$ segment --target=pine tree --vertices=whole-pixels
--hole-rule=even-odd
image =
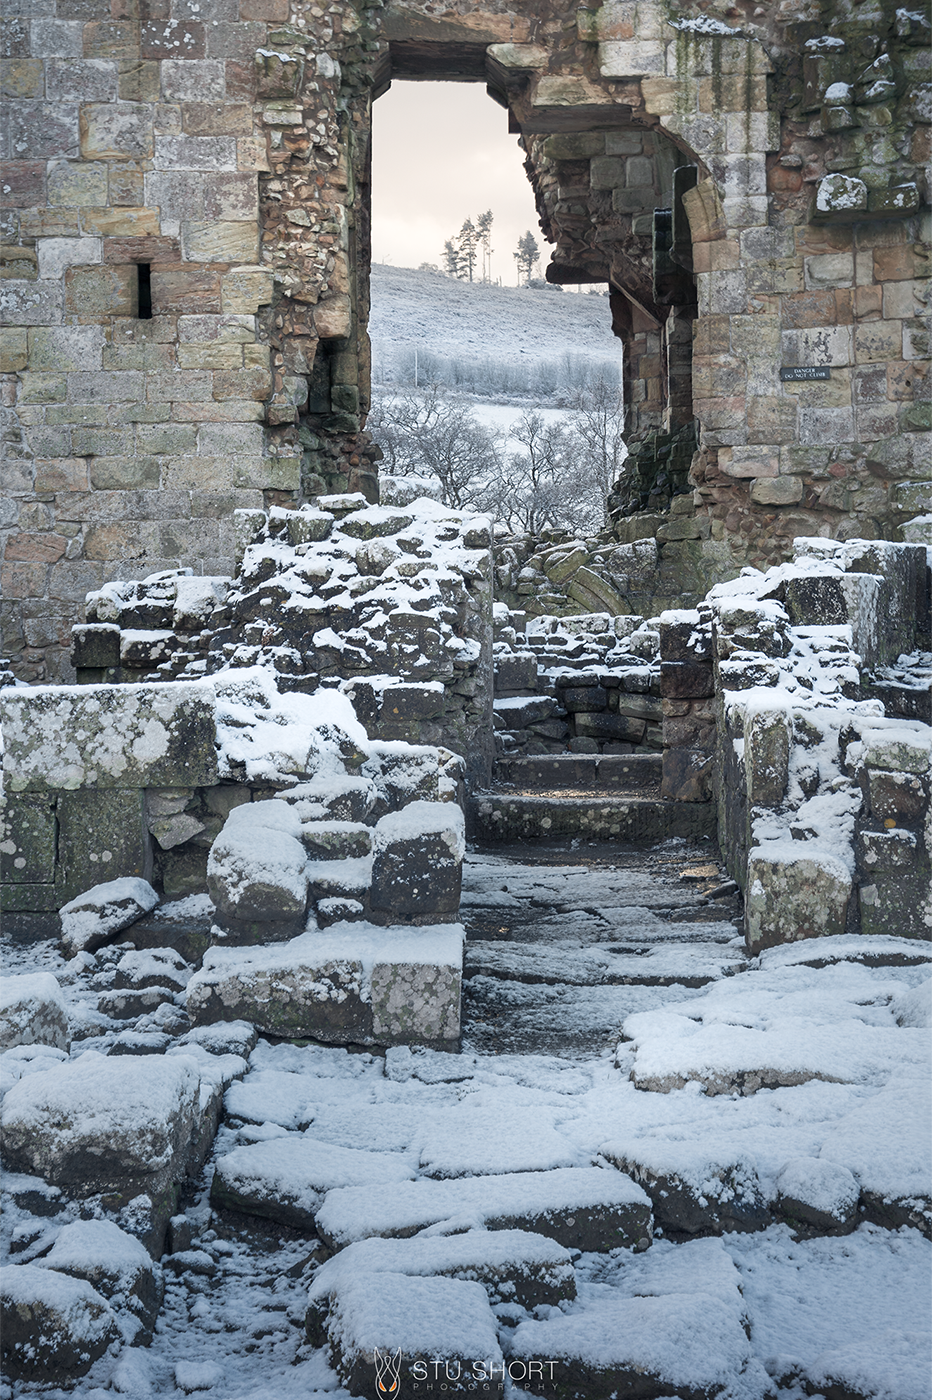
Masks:
[[[482,255],[482,280],[488,283],[491,279],[491,258],[492,250],[490,241],[493,216],[491,208],[479,216],[476,224]]]
[[[467,218],[462,225],[458,238],[458,247],[461,269],[459,274],[464,280],[473,281],[479,241],[479,232],[471,219]]]
[[[518,241],[517,250],[512,254],[517,263],[519,285],[523,277],[525,284],[529,284],[533,270],[539,259],[540,252],[539,247],[532,233],[528,230]]]

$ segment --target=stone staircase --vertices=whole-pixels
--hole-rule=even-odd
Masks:
[[[565,754],[500,759],[494,771],[493,786],[472,796],[468,814],[472,838],[480,844],[575,838],[650,846],[671,838],[690,839],[714,836],[716,825],[715,807],[710,803],[668,801],[661,798],[662,755],[658,754]]]

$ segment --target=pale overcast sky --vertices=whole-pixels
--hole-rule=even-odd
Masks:
[[[373,109],[373,261],[414,268],[424,261],[442,266],[443,242],[458,232],[464,220],[491,208],[495,217],[492,229],[492,279],[516,285],[516,264],[512,255],[521,236],[530,229],[542,250],[542,268],[548,258],[516,134],[508,134],[508,114],[489,98],[482,83],[395,82]]]

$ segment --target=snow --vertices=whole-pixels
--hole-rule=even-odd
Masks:
[[[92,887],[61,907],[62,939],[72,955],[126,927],[158,904],[159,896],[148,882],[138,877],[122,877]]]
[[[316,1210],[325,1193],[335,1188],[368,1190],[386,1183],[408,1182],[414,1170],[399,1154],[360,1151],[317,1141],[309,1135],[299,1137],[278,1138],[235,1149],[218,1160],[217,1169],[225,1183],[242,1194],[259,1193],[260,1197],[281,1199],[307,1213]]]
[[[890,1009],[899,1025],[925,1029],[932,1029],[932,977],[916,987],[898,994],[892,999]]]
[[[542,1322],[523,1321],[515,1332],[511,1354],[527,1359],[545,1357],[594,1369],[611,1367],[622,1363],[633,1372],[655,1376],[671,1386],[686,1385],[707,1390],[722,1387],[751,1360],[750,1344],[733,1310],[710,1296],[692,1290],[687,1294],[603,1300]]]
[[[830,1126],[820,1149],[820,1158],[843,1165],[855,1175],[863,1188],[885,1198],[918,1199],[928,1196],[932,1177],[932,1088],[928,1076],[917,1076],[901,1070],[895,1073],[877,1093]],[[928,1039],[924,1032],[916,1031],[915,1035]]]
[[[500,1363],[502,1355],[485,1289],[478,1283],[444,1278],[423,1278],[383,1272],[371,1278],[347,1278],[339,1290],[329,1329],[331,1337],[348,1358],[378,1348],[385,1351],[401,1350],[408,1358],[441,1356]]]
[[[4,977],[0,984],[0,1013],[7,1013],[11,1008],[33,1001],[39,1001],[53,1004],[67,1019],[67,1012],[60,985],[54,976],[47,972],[31,973]]]
[[[522,1230],[483,1231],[470,1230],[462,1234],[395,1240],[374,1237],[351,1244],[328,1260],[315,1275],[308,1296],[310,1301],[322,1299],[339,1290],[356,1276],[389,1273],[416,1275],[451,1274],[475,1276],[478,1270],[485,1274],[531,1268],[556,1270],[561,1278],[568,1273],[573,1253],[547,1237]]]
[[[824,1213],[842,1220],[855,1208],[859,1197],[859,1184],[851,1172],[830,1162],[801,1156],[788,1161],[776,1179],[776,1189],[780,1195],[802,1202]]]
[[[174,1373],[177,1386],[187,1394],[212,1390],[224,1381],[224,1369],[216,1363],[205,1362],[181,1361],[175,1364]]]
[[[551,1211],[649,1204],[649,1198],[630,1178],[614,1170],[598,1168],[556,1168],[491,1177],[465,1178],[447,1181],[422,1180],[402,1183],[390,1189],[343,1188],[329,1191],[317,1216],[320,1231],[341,1245],[373,1235],[399,1235],[434,1224],[444,1224],[445,1229],[482,1228],[489,1219],[546,1214]]]
[[[374,264],[372,268],[372,311],[369,328],[372,344],[375,383],[413,384],[414,350],[418,349],[421,384],[434,377],[500,399],[530,394],[549,404],[556,384],[577,382],[592,373],[618,373],[621,355],[618,340],[612,335],[610,311],[606,297],[562,293],[551,288],[544,290],[507,288],[478,283],[471,284],[417,270]]]
[[[314,774],[342,774],[344,770],[339,741],[346,738],[357,748],[367,749],[367,736],[348,699],[338,691],[328,688],[309,696],[298,692],[279,693],[272,671],[256,666],[220,672],[203,683],[215,692],[218,759],[221,780],[237,776],[237,767],[247,780],[270,780]],[[287,547],[277,544],[277,551],[284,554]]]

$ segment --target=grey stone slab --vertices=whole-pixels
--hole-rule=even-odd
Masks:
[[[5,787],[11,792],[69,790],[84,788],[115,789],[208,786],[218,782],[213,692],[194,683],[176,683],[81,687],[51,686],[32,689],[7,689],[0,696],[0,717],[5,737],[4,770]]]

